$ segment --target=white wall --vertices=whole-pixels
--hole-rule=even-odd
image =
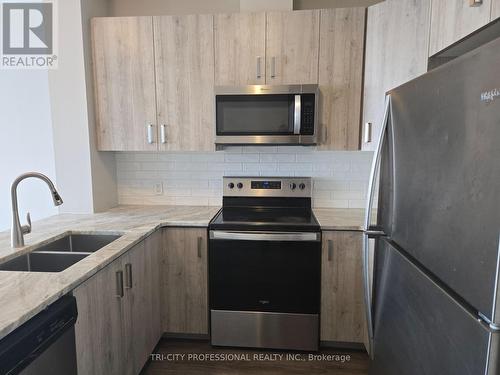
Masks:
[[[367,7],[383,1],[385,0],[293,0],[293,6],[295,10],[310,9],[336,8],[351,7]]]
[[[293,10],[293,0],[271,0],[273,1],[267,0],[240,0],[240,12],[248,12],[271,11],[289,11]]]
[[[9,229],[11,219],[10,184],[17,175],[30,170],[46,173],[55,183],[64,200],[64,204],[58,208],[60,212],[84,213],[104,210],[117,205],[116,175],[114,153],[97,153],[93,140],[94,134],[93,95],[91,62],[89,17],[108,15],[107,0],[82,0],[84,10],[80,0],[58,1],[59,33],[58,69],[52,71],[6,70],[0,72],[0,230]],[[22,217],[28,209],[35,220],[55,214],[59,211],[53,205],[45,185],[41,182],[32,179],[21,183],[19,191],[19,203]]]
[[[90,155],[92,174],[92,195],[94,210],[96,212],[103,211],[117,205],[116,166],[114,153],[97,151],[95,108],[95,104],[92,63],[91,32],[90,22],[91,18],[99,16],[107,16],[110,12],[110,2],[107,0],[83,0],[81,6],[82,20],[84,64],[85,68],[88,120],[88,125],[90,141]]]
[[[110,16],[117,16],[159,15],[168,14],[189,14],[224,13],[232,13],[242,11],[258,11],[265,10],[304,9],[346,7],[362,7],[372,5],[383,0],[140,0],[110,0]]]
[[[87,213],[106,210],[117,204],[115,163],[113,153],[98,153],[95,146],[95,128],[90,36],[90,18],[94,16],[103,16],[108,14],[108,1],[98,0],[65,0],[59,2],[59,56],[58,69],[49,72],[49,81],[51,96],[56,171],[58,187],[66,197],[65,204],[60,207],[60,212]]]
[[[66,0],[58,2],[59,28],[59,35],[58,68],[49,72],[50,101],[52,114],[52,123],[54,142],[55,162],[58,188],[64,200],[64,204],[60,208],[60,212],[88,213],[93,212],[92,189],[89,136],[86,92],[80,5],[80,0]]]
[[[10,184],[19,174],[29,171],[38,171],[47,175],[55,181],[54,147],[53,149],[49,91],[48,76],[46,71],[9,70],[0,70],[0,231],[10,228],[11,215]],[[29,210],[34,221],[54,214],[58,212],[54,206],[47,186],[39,180],[29,179],[20,183],[18,193],[21,220],[23,224],[26,211]]]
[[[192,14],[215,13],[223,13],[238,12],[240,8],[240,0],[140,0],[111,0],[111,15],[116,16],[156,15],[171,14]]]
[[[313,206],[318,207],[347,208],[364,208],[367,187],[372,156],[372,152],[317,152],[311,147],[232,147],[225,151],[206,153],[116,153],[119,202],[123,204],[152,204],[209,205],[220,205],[222,196],[222,176],[302,176],[313,177],[314,184],[313,195]],[[154,185],[161,182],[164,191],[156,195]]]

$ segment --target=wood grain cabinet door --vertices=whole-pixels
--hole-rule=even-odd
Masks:
[[[128,334],[126,338],[128,365],[127,373],[133,375],[138,374],[148,360],[161,335],[161,329],[159,325],[160,313],[158,306],[160,281],[156,276],[159,276],[160,262],[159,254],[161,247],[161,232],[157,231],[136,245],[123,256],[125,299],[124,301],[127,307],[125,311],[127,330]]]
[[[498,18],[500,18],[500,0],[492,0],[492,6],[491,17],[491,21],[495,20]]]
[[[266,76],[265,72],[266,34],[266,15],[263,11],[258,13],[246,13],[218,14],[214,15],[215,65],[215,86],[238,86],[256,84],[264,84]]]
[[[337,9],[321,10],[320,35],[319,73],[320,97],[320,113],[319,150],[358,150],[360,146],[360,131],[363,70],[365,23],[365,8],[347,8]]]
[[[117,273],[123,272],[122,262],[119,258],[107,266],[75,289],[73,293],[77,301],[78,317],[75,327],[76,346],[78,374],[83,375],[97,375],[124,374],[128,373],[129,361],[127,354],[126,339],[127,335],[126,324],[126,306],[124,302],[124,297],[117,296]]]
[[[470,5],[470,0],[432,0],[431,26],[429,55],[431,56],[442,50],[484,26],[490,21],[491,13],[492,0],[483,0],[481,5],[473,6]]]
[[[188,15],[186,16],[166,16],[154,17],[154,35],[156,78],[157,102],[160,150],[165,151],[210,151],[215,149],[214,143],[215,131],[214,121],[215,117],[214,82],[214,48],[213,15]]]
[[[163,279],[161,291],[162,313],[162,324],[164,332],[190,334],[208,334],[208,316],[207,245],[207,228],[168,228],[163,230],[163,266],[162,275]]]
[[[271,85],[280,84],[318,84],[319,33],[320,19],[319,10],[303,10],[305,11],[281,12],[267,12],[266,53],[266,83]]]
[[[428,59],[430,0],[387,0],[368,8],[365,62],[363,112],[363,126],[369,123],[372,130],[370,139],[366,142],[362,138],[362,150],[375,150],[381,127],[386,92],[426,72]]]
[[[150,151],[157,150],[155,84],[153,41],[153,26],[151,17],[124,17],[120,18],[92,18],[92,36],[94,79],[95,90],[98,149],[102,151]],[[148,131],[152,134],[152,138],[148,140]]]
[[[327,231],[322,233],[322,272],[321,295],[321,340],[326,341],[361,343],[365,342],[365,324],[362,267],[362,232]]]

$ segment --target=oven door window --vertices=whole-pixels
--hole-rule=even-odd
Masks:
[[[286,135],[293,134],[294,126],[293,122],[294,116],[294,95],[277,95],[218,95],[216,98],[216,126],[217,135]]]
[[[320,307],[320,266],[321,250],[319,242],[284,242],[229,240],[211,240],[210,244],[209,265],[209,280],[210,308],[218,310],[253,311],[299,313],[318,314]]]

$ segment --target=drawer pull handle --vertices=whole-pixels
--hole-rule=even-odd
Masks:
[[[197,240],[197,246],[198,258],[202,258],[202,243],[203,239],[202,237],[198,237]]]
[[[116,274],[116,297],[121,298],[124,296],[123,279],[123,272],[121,271],[117,271]]]
[[[274,55],[271,60],[271,78],[276,78],[276,58]]]
[[[259,56],[257,57],[257,61],[256,78],[259,79],[260,79],[262,75],[261,74],[261,56]]]
[[[147,140],[148,144],[153,144],[154,142],[154,126],[152,124],[148,124],[147,127]]]
[[[372,141],[372,123],[370,122],[366,122],[365,125],[363,135],[363,142],[366,143],[371,143]]]
[[[333,242],[332,240],[328,240],[328,260],[329,262],[332,261],[333,257],[334,250],[333,247]]]
[[[125,288],[128,289],[132,289],[133,284],[132,275],[132,265],[131,263],[127,263],[126,265],[125,263],[125,282],[126,280]]]

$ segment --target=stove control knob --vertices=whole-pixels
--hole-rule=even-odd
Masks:
[[[233,182],[230,182],[228,185],[229,188],[232,189],[233,189],[235,185],[234,184]]]
[[[296,183],[290,183],[290,188],[291,190],[295,190],[297,186]]]
[[[304,183],[303,183],[299,184],[299,186],[300,190],[304,190],[306,186]]]
[[[242,189],[243,188],[243,184],[241,182],[237,184],[238,189]]]

